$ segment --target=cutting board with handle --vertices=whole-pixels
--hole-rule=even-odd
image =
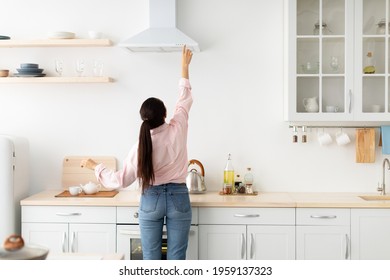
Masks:
[[[375,162],[375,129],[373,128],[358,128],[360,129],[356,129],[356,162],[359,163],[371,163]]]
[[[90,158],[99,163],[104,163],[108,168],[117,171],[117,166],[115,157],[103,156],[68,156],[63,159],[62,184],[62,188],[66,189],[70,186],[78,186],[81,184],[85,184],[89,182],[93,182],[99,184],[95,176],[94,171],[86,168],[82,168],[80,165],[82,159]]]

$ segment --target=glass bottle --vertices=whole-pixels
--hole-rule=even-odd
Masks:
[[[230,194],[234,192],[234,169],[232,164],[231,155],[232,154],[229,154],[225,169],[224,170],[224,186],[223,190],[224,194]]]
[[[248,194],[253,194],[253,181],[254,181],[250,166],[247,168],[247,172],[244,176],[244,181],[247,195]]]
[[[372,52],[368,52],[365,59],[364,69],[363,70],[364,74],[374,74],[375,72],[375,64]]]

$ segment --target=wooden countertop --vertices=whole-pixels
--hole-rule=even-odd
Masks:
[[[220,195],[218,192],[209,192],[202,194],[191,194],[190,198],[192,206],[197,207],[256,207],[285,208],[390,208],[390,200],[384,200],[366,201],[358,196],[369,195],[375,196],[379,193],[310,193],[304,192],[300,193],[296,192],[274,193],[272,192],[260,193],[256,196]],[[140,194],[138,191],[120,191],[114,198],[104,198],[54,197],[64,190],[59,189],[57,190],[47,190],[31,196],[22,200],[20,204],[24,206],[30,205],[35,206],[139,206]]]

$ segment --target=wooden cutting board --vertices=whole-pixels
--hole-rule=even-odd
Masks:
[[[375,162],[375,129],[373,128],[364,128],[360,129],[356,129],[356,162],[359,163],[371,163]]]
[[[89,169],[85,168],[81,168],[80,163],[82,159],[90,158],[99,163],[104,163],[108,168],[113,170],[117,170],[116,160],[114,157],[102,156],[68,156],[63,159],[62,182],[62,186],[65,190],[70,186],[75,186],[75,185],[79,186],[81,184],[85,184],[91,181],[98,184],[98,182],[93,171]]]

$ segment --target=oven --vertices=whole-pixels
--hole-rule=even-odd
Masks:
[[[117,253],[123,253],[126,259],[133,260],[143,260],[142,251],[138,218],[138,207],[117,207]],[[192,208],[192,224],[190,230],[189,241],[186,255],[186,259],[191,260],[198,260],[198,208]],[[164,224],[163,232],[162,252],[162,259],[166,259],[167,243],[166,229]]]

